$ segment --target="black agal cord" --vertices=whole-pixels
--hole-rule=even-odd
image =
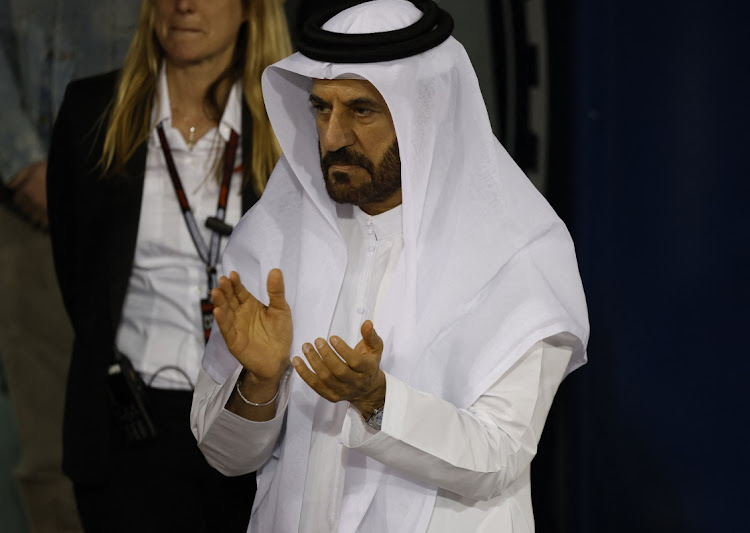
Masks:
[[[398,30],[365,34],[345,34],[326,31],[321,28],[328,20],[340,12],[363,2],[359,0],[343,8],[339,7],[325,11],[313,16],[305,22],[298,44],[299,51],[311,59],[336,63],[370,63],[400,59],[421,53],[437,46],[443,42],[451,35],[454,25],[452,17],[432,0],[409,0],[423,12],[423,16],[412,25]]]

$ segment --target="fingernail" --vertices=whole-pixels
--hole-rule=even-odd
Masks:
[[[325,342],[322,338],[318,338],[317,340],[316,338],[315,344],[319,349],[325,346]]]
[[[335,346],[339,344],[340,340],[338,337],[334,336],[330,337],[330,343]]]

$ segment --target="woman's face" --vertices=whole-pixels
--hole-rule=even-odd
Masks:
[[[155,16],[154,25],[157,38],[165,52],[167,60],[171,63],[180,66],[217,63],[223,67],[230,64],[240,26],[246,20],[247,16],[243,9],[241,0],[155,0]]]

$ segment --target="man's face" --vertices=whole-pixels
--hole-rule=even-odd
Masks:
[[[322,80],[315,79],[309,100],[315,109],[322,169],[328,193],[333,200],[340,203],[353,203],[369,214],[377,214],[401,204],[401,166],[394,125],[390,112],[383,98],[369,81],[348,79]]]

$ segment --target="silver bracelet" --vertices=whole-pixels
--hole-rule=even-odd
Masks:
[[[241,380],[238,380],[236,384],[236,390],[239,396],[245,404],[255,407],[262,407],[267,406],[273,403],[277,398],[281,387],[277,388],[276,394],[272,398],[266,402],[262,403],[256,403],[249,400],[245,398],[240,389],[241,384]]]

